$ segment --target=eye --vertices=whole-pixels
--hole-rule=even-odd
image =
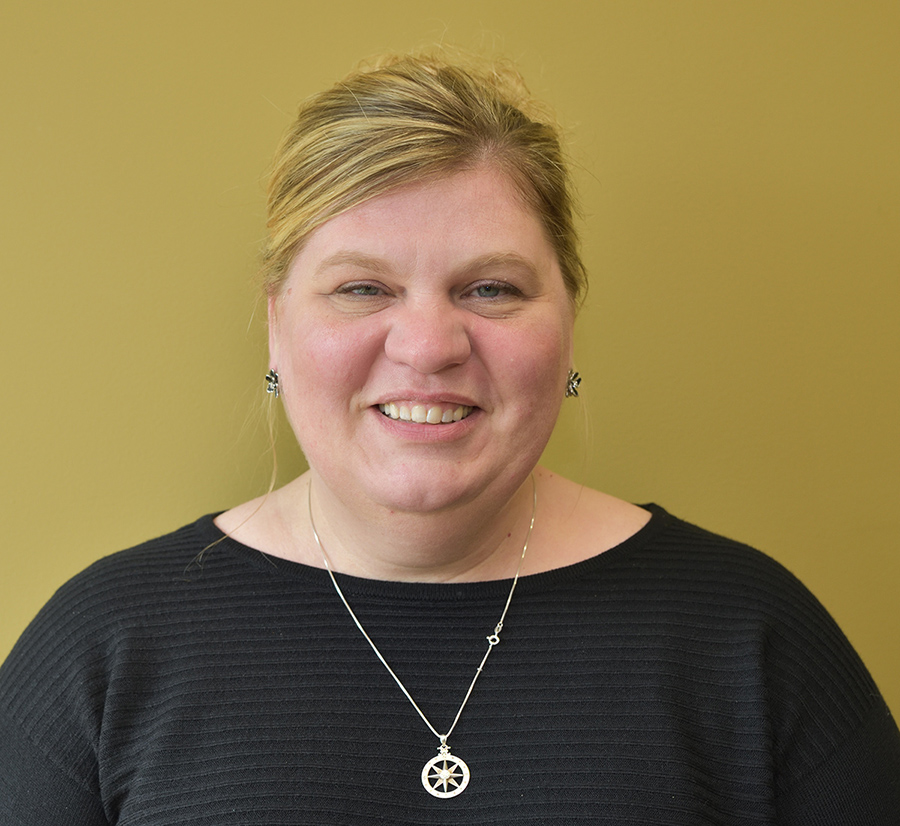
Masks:
[[[380,285],[367,282],[356,282],[343,285],[334,292],[339,295],[364,298],[369,297],[376,297],[384,295],[384,290]]]
[[[520,295],[520,290],[505,282],[495,281],[490,282],[483,282],[476,285],[470,290],[470,295],[476,298],[485,299],[501,299]]]

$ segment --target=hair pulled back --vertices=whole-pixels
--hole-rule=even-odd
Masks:
[[[310,234],[331,218],[396,187],[483,166],[494,166],[508,175],[527,204],[536,211],[555,250],[570,298],[577,306],[586,286],[586,273],[578,251],[571,186],[561,150],[558,129],[529,94],[517,70],[505,63],[483,64],[472,58],[450,60],[432,54],[382,57],[327,90],[305,101],[277,151],[268,191],[268,237],[262,264],[263,286],[270,296],[280,291],[292,261]]]

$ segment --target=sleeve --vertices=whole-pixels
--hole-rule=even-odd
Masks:
[[[0,822],[6,826],[109,826],[99,798],[77,781],[69,777],[37,749],[3,714],[0,718]]]
[[[821,603],[788,573],[772,589],[765,659],[776,773],[775,782],[779,826],[897,826],[900,822],[900,732],[875,683],[853,646]]]
[[[786,791],[780,802],[780,823],[790,826],[797,824],[823,826],[896,826],[900,821],[900,734],[884,703],[878,703],[870,712],[864,724],[817,766]]]
[[[106,641],[108,637],[91,608],[92,596],[76,579],[63,586],[30,624],[0,669],[0,824],[8,826],[108,826],[101,801],[97,753],[105,683]]]

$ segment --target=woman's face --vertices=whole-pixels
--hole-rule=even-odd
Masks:
[[[508,177],[488,167],[397,189],[331,219],[312,234],[292,264],[281,292],[269,301],[271,365],[279,371],[288,418],[313,471],[346,503],[372,503],[398,511],[434,512],[485,494],[511,496],[536,464],[557,417],[571,360],[573,312],[555,254],[535,213],[524,204]]]

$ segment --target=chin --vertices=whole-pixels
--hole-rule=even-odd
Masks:
[[[464,479],[457,475],[452,475],[445,469],[441,470],[435,469],[433,473],[422,472],[423,468],[384,477],[383,483],[370,493],[371,499],[389,510],[412,514],[417,513],[423,514],[436,513],[470,501],[478,496],[486,485],[482,482]]]
[[[383,474],[377,487],[370,492],[371,498],[383,507],[399,512],[425,514],[436,513],[469,503],[482,496],[497,497],[502,501],[509,499],[527,477],[537,458],[533,461],[505,465],[496,468],[478,467],[477,461],[448,463],[436,461],[431,468],[426,460],[413,467],[397,468],[394,473]]]

